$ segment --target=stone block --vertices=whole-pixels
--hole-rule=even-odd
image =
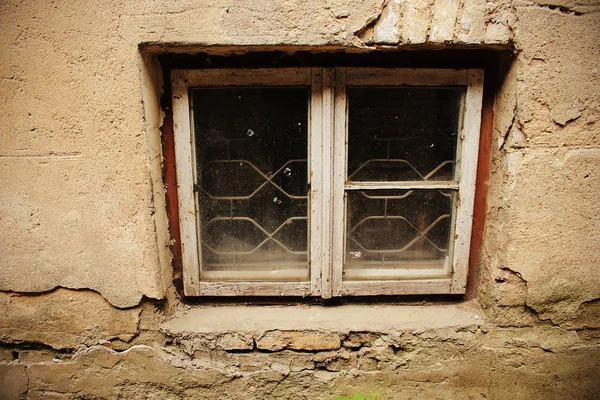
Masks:
[[[0,347],[0,362],[6,363],[19,359],[20,355],[20,352],[18,348]]]
[[[486,9],[487,0],[472,0],[470,1],[464,2],[463,10],[456,27],[456,40],[458,43],[473,44],[477,44],[482,42],[485,29]]]
[[[454,35],[454,27],[456,22],[460,0],[436,0],[433,7],[433,17],[431,22],[431,26],[429,38],[429,41],[433,43],[441,43],[452,42]]]
[[[254,372],[264,370],[269,366],[269,360],[264,355],[248,354],[241,354],[236,357],[238,363],[238,367],[240,371],[245,372]]]
[[[393,45],[398,44],[400,37],[399,29],[400,7],[401,0],[390,0],[384,8],[379,18],[376,22],[373,29],[373,42],[376,44],[382,44]]]
[[[29,349],[27,350],[22,350],[18,352],[19,361],[25,364],[31,364],[43,362],[51,362],[57,357],[58,353],[54,351],[46,349],[34,350]]]
[[[427,42],[427,35],[430,24],[429,15],[430,9],[433,5],[433,0],[416,0],[414,1],[406,2],[404,6],[404,11],[401,23],[401,35],[403,42],[411,44],[419,44]]]
[[[277,351],[287,349],[305,351],[332,350],[340,348],[341,344],[341,338],[339,334],[311,331],[280,331],[279,330],[266,332],[256,343],[258,349],[272,351]]]
[[[499,269],[494,272],[494,280],[496,284],[493,287],[492,297],[495,305],[502,306],[524,306],[525,304],[527,293],[527,286],[525,281],[512,271],[505,269]]]
[[[238,333],[227,333],[218,337],[216,341],[216,347],[220,349],[227,350],[252,350],[254,346],[254,341],[252,336]]]
[[[575,316],[572,320],[566,321],[563,325],[568,329],[585,329],[598,330],[598,334],[600,338],[600,298],[584,302],[580,305]]]
[[[323,352],[317,354],[312,358],[318,368],[323,369],[323,368],[329,371],[342,371],[356,368],[357,364],[357,353],[344,349],[340,350],[341,351]]]
[[[489,23],[486,27],[483,42],[487,44],[506,44],[511,41],[512,35],[509,27],[504,24],[500,23]]]
[[[359,348],[363,346],[368,346],[372,345],[375,340],[379,337],[379,336],[371,333],[363,332],[352,332],[346,336],[343,342],[343,346],[349,348]]]
[[[0,400],[17,400],[23,398],[23,397],[27,391],[28,385],[28,379],[26,371],[26,365],[20,364],[15,362],[7,364],[0,364]]]
[[[566,331],[558,327],[552,327],[542,341],[541,340],[540,346],[542,349],[556,353],[568,350],[581,344],[581,341],[578,336],[576,332],[572,331]]]

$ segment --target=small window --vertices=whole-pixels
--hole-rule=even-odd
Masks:
[[[477,163],[483,80],[482,70],[347,68],[281,68],[277,69],[232,69],[178,70],[172,71],[173,109],[185,295],[234,296],[336,296],[465,293]]]

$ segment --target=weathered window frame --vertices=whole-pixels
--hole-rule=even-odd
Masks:
[[[464,294],[466,287],[474,202],[483,91],[483,70],[477,69],[341,68],[314,68],[290,68],[171,70],[173,118],[177,175],[184,292],[188,296],[318,296],[325,298],[341,296],[423,294]],[[190,109],[189,88],[197,86],[311,86],[309,109],[309,159],[308,164],[310,181],[309,210],[309,248],[310,282],[200,282],[198,234],[196,226],[197,205],[193,185],[195,178],[192,120]],[[346,88],[353,85],[384,86],[466,86],[464,108],[456,162],[458,180],[436,186],[426,182],[386,182],[373,188],[400,189],[456,189],[458,193],[453,246],[453,260],[443,275],[421,279],[405,279],[390,281],[342,281],[344,242],[345,210],[345,191],[358,188],[363,184],[346,183],[347,132]]]

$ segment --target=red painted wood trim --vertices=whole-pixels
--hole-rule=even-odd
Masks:
[[[489,183],[489,173],[490,169],[494,111],[493,108],[494,104],[496,80],[494,70],[486,69],[485,73],[481,123],[477,173],[473,217],[473,221],[469,260],[469,267],[467,285],[465,299],[477,298],[477,289],[479,277],[479,261],[481,249],[485,232],[485,226],[487,198]]]
[[[163,66],[163,73],[165,77],[165,89],[161,99],[161,103],[164,113],[164,117],[163,124],[161,128],[162,135],[161,136],[163,156],[163,164],[162,175],[164,184],[166,188],[166,208],[169,226],[170,242],[169,248],[172,256],[173,283],[178,293],[183,295],[183,278],[182,255],[180,232],[178,201],[176,167],[173,119],[171,94],[170,85],[170,68]]]

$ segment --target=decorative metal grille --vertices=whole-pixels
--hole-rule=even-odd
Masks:
[[[347,196],[346,265],[347,269],[366,268],[380,269],[407,268],[419,269],[432,268],[442,268],[447,254],[451,225],[451,213],[454,193],[450,191],[426,190],[409,190],[405,191],[387,190],[349,192]],[[379,270],[376,279],[383,279]]]
[[[456,153],[459,112],[462,89],[458,88],[352,87],[348,89],[349,109],[348,156],[348,181],[413,181],[427,180],[446,181],[454,179],[454,166]]]
[[[196,143],[197,179],[202,266],[202,279],[207,280],[293,280],[308,280],[308,192],[307,159],[308,88],[253,87],[249,88],[206,88],[193,90],[194,119]]]
[[[437,181],[444,182],[454,180],[460,109],[463,88],[351,87],[348,91],[349,112],[348,151],[348,182],[408,182]],[[346,230],[345,279],[384,279],[397,277],[393,271],[397,269],[431,270],[443,268],[450,249],[455,192],[451,190],[394,190],[389,190],[351,190],[347,192],[346,212],[347,224]]]

